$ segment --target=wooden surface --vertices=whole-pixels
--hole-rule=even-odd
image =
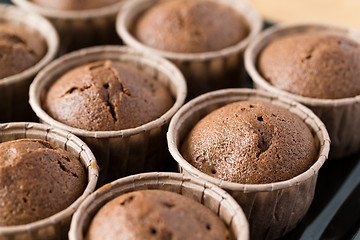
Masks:
[[[274,23],[294,21],[311,20],[322,21],[340,24],[360,29],[360,17],[359,13],[360,9],[360,0],[270,0],[249,0],[258,10],[265,20]]]

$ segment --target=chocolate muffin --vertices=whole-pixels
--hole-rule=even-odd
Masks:
[[[54,147],[48,142],[42,140],[28,139],[23,139],[0,143],[0,226],[6,226],[26,224],[43,219],[63,210],[74,202],[84,191],[87,181],[85,168],[77,158],[77,157],[62,149]]]
[[[109,202],[101,208],[92,221],[86,236],[86,240],[99,239],[119,239],[123,240],[150,239],[177,239],[181,240],[190,239],[194,240],[201,239],[231,239],[231,234],[222,221],[209,209],[197,202],[191,199],[176,193],[160,190],[143,190],[125,194],[118,197]]]
[[[275,87],[291,93],[307,97],[325,99],[334,99],[352,97],[360,94],[360,45],[354,41],[337,34],[322,32],[313,32],[298,33],[277,38],[265,47],[259,55],[258,64],[258,69],[261,75]]]
[[[7,22],[1,22],[0,25],[0,79],[14,75],[23,71],[34,65],[44,56],[44,52],[38,52],[31,43],[31,40],[28,38],[35,37],[23,27],[18,26]],[[37,41],[41,44],[45,45],[43,39],[39,38],[35,41]]]
[[[229,7],[212,1],[204,0],[192,1],[194,0],[174,0],[170,1],[161,1],[143,14],[134,25],[134,35],[138,40],[147,45],[154,48],[171,52],[190,53],[216,51],[234,45],[246,37],[249,33],[249,29],[248,25],[242,16]]]
[[[252,101],[243,101],[229,104],[212,112],[198,122],[185,139],[180,150],[182,155],[190,164],[207,174],[225,181],[246,184],[256,184],[271,183],[290,179],[307,170],[316,160],[316,149],[314,139],[310,131],[303,121],[294,114],[282,108],[269,103]]]
[[[173,104],[173,100],[169,92],[157,81],[151,78],[130,65],[118,62],[114,62],[109,60],[92,63],[75,68],[62,76],[51,86],[47,94],[44,107],[50,116],[59,121],[70,126],[91,131],[96,131],[119,130],[133,128],[142,125],[158,118],[166,112]]]
[[[50,0],[52,1],[44,0],[30,0],[34,3],[43,7],[56,9],[61,10],[78,10],[93,9],[98,8],[112,4],[118,1],[116,0]]]

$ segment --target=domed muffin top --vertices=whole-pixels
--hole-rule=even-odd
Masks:
[[[248,25],[241,15],[237,12],[229,7],[209,0],[200,0],[196,1],[190,0],[173,0],[171,1],[163,1],[155,5],[141,15],[134,25],[134,34],[137,39],[148,46],[158,49],[172,52],[187,53],[193,53],[215,51],[234,45],[239,42],[247,36],[249,32]]]
[[[34,65],[43,57],[44,53],[42,50],[43,46],[38,48],[36,45],[45,45],[44,40],[35,34],[32,34],[24,28],[7,22],[3,22],[5,23],[0,23],[0,79],[14,75],[19,73],[29,68]]]
[[[315,162],[316,154],[315,141],[309,129],[301,119],[287,110],[269,103],[253,101],[244,101],[229,104],[210,113],[197,123],[185,139],[180,150],[182,155],[188,162],[201,171],[209,175],[225,181],[247,184],[258,184],[269,183],[287,180],[305,171]]]
[[[86,186],[87,180],[86,172],[84,167],[76,156],[62,149],[54,147],[48,142],[42,140],[30,139],[22,139],[0,143],[0,226],[7,226],[25,224],[46,218],[57,213],[71,205],[83,192]]]
[[[151,78],[134,67],[123,63],[108,60],[88,64],[76,68],[66,73],[51,86],[46,97],[44,107],[50,116],[59,121],[70,126],[91,131],[96,131],[119,130],[137,127],[141,125],[157,119],[173,106],[173,100],[168,90],[157,81]]]
[[[353,97],[360,94],[360,45],[356,42],[345,37],[333,33],[321,32],[305,32],[279,37],[268,44],[259,55],[258,62],[258,69],[261,75],[273,85],[278,88],[301,96],[324,99],[336,99],[349,97]]]
[[[95,216],[90,225],[86,238],[87,240],[103,238],[108,239],[120,239],[124,240],[143,239],[155,239],[159,240],[172,239],[192,239],[196,240],[205,239],[216,239],[231,240],[231,235],[222,220],[209,209],[201,204],[191,199],[176,193],[160,190],[142,190],[124,194],[112,200],[102,207]]]

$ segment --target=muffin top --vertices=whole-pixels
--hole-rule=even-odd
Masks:
[[[280,37],[268,44],[259,55],[258,64],[258,69],[261,75],[273,85],[278,88],[301,96],[324,99],[336,99],[340,98],[353,97],[360,94],[360,45],[357,43],[345,37],[331,33],[319,32],[304,32]]]
[[[142,191],[131,192],[120,196],[112,200],[102,207],[95,216],[91,223],[86,236],[86,240],[97,239],[119,239],[123,240],[150,239],[162,240],[171,239],[191,239],[195,240],[199,239],[222,239],[230,240],[232,236],[221,219],[205,206],[191,199],[176,193],[159,190],[140,190]]]
[[[46,218],[66,208],[74,202],[83,192],[85,188],[87,180],[85,168],[77,158],[77,157],[62,149],[54,147],[48,142],[42,140],[30,139],[23,139],[0,143],[0,226],[5,226],[25,224]]]
[[[316,156],[315,141],[309,129],[301,119],[287,110],[269,103],[253,101],[243,101],[229,104],[212,112],[199,121],[184,140],[180,150],[182,155],[188,162],[201,171],[209,175],[225,181],[246,184],[258,184],[269,183],[287,180],[305,171],[314,163]]]
[[[92,63],[78,67],[66,73],[51,86],[47,94],[44,107],[50,116],[59,121],[70,126],[91,131],[96,131],[119,130],[137,127],[154,120],[158,118],[166,112],[173,104],[173,100],[169,92],[157,81],[151,78],[130,65],[118,62],[108,61],[93,62]]]
[[[7,22],[0,22],[0,79],[14,75],[23,71],[36,64],[44,55],[44,51],[35,45],[33,44],[43,45],[45,44],[43,40],[37,36],[33,35],[24,28]],[[36,39],[30,39],[32,38],[38,38]]]
[[[141,15],[134,26],[134,34],[137,39],[148,46],[158,49],[172,52],[187,53],[191,53],[215,51],[234,45],[246,37],[249,32],[248,25],[241,15],[234,10],[227,6],[207,0],[173,0],[171,1],[162,1],[157,4]]]
[[[82,10],[99,8],[105,6],[112,4],[118,1],[119,0],[30,0],[34,3],[43,7],[61,10]]]

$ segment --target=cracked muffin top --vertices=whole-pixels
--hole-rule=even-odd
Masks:
[[[161,83],[146,75],[130,65],[114,61],[101,61],[78,67],[66,73],[55,82],[50,88],[46,96],[44,109],[55,119],[70,126],[91,131],[98,131],[121,130],[137,127],[154,120],[158,118],[166,112],[173,104],[173,100],[170,94],[167,90]]]
[[[179,239],[190,239],[197,240],[204,239],[231,240],[231,235],[222,220],[209,209],[196,201],[176,193],[162,190],[142,190],[124,194],[112,200],[102,207],[95,216],[92,221],[85,239],[87,240],[98,239],[120,239],[124,240],[151,239],[158,240]]]
[[[42,38],[33,39],[37,37],[29,32],[24,28],[7,22],[2,22],[0,25],[0,79],[14,75],[23,71],[34,65],[42,58],[45,53],[43,49],[45,44]],[[43,45],[40,47],[35,45]]]
[[[243,101],[229,104],[212,112],[198,122],[185,139],[180,150],[184,159],[204,173],[225,181],[247,184],[258,184],[271,183],[290,179],[307,170],[316,160],[316,149],[314,139],[309,129],[301,119],[287,110],[269,103],[252,101]]]
[[[246,37],[249,32],[248,25],[244,19],[239,13],[227,6],[206,0],[200,0],[196,1],[190,0],[173,0],[171,1],[162,1],[157,4],[140,16],[134,26],[134,35],[138,40],[147,45],[154,48],[171,52],[190,53],[216,51],[236,44]]]
[[[66,208],[74,202],[83,192],[86,186],[87,178],[85,169],[77,157],[62,149],[54,147],[48,142],[42,140],[32,139],[22,139],[0,143],[0,226],[7,226],[25,224],[46,218]]]
[[[274,86],[278,88],[301,96],[324,99],[336,99],[340,98],[353,97],[360,94],[360,45],[353,41],[344,37],[332,33],[318,32],[306,32],[280,37],[267,45],[262,51],[259,56],[258,63],[258,69],[261,75]]]
[[[93,9],[98,8],[112,4],[118,1],[119,0],[50,0],[52,1],[46,0],[31,0],[31,3],[32,2],[43,7],[56,9],[61,10],[78,10]]]

